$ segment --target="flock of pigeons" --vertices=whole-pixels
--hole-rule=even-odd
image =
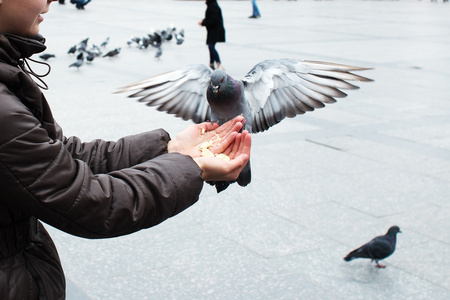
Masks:
[[[139,49],[144,50],[150,48],[156,48],[155,57],[158,60],[162,55],[162,45],[166,42],[174,40],[176,41],[176,45],[181,45],[184,41],[184,29],[177,31],[176,27],[170,25],[167,29],[159,30],[150,30],[154,33],[150,33],[142,37],[133,37],[126,42],[129,47],[135,46]],[[121,48],[119,47],[105,52],[110,39],[108,36],[100,45],[93,44],[89,47],[89,38],[84,39],[70,48],[67,53],[76,57],[76,61],[69,65],[69,69],[73,67],[79,69],[85,63],[92,63],[97,57],[114,57],[120,54]],[[54,54],[45,53],[39,56],[41,59],[47,61],[48,59],[56,57]]]

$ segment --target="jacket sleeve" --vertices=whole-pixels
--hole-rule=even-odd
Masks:
[[[115,170],[104,174],[94,174],[88,164],[82,160],[75,158],[62,141],[50,139],[46,131],[34,117],[14,95],[3,95],[0,116],[0,200],[10,206],[35,216],[45,222],[68,233],[88,238],[102,238],[122,235],[153,226],[185,209],[197,201],[203,185],[201,170],[190,157],[177,154],[162,154],[150,160],[144,161],[133,166],[122,168],[120,163],[113,163]],[[130,137],[119,147],[130,148],[130,156],[133,150],[132,142],[136,137]],[[146,158],[139,153],[141,160]],[[122,155],[125,151],[119,151]]]
[[[74,159],[79,159],[87,163],[91,169],[95,174],[106,173],[116,170],[127,168],[151,159],[163,154],[167,154],[167,143],[171,140],[169,135],[164,129],[159,129],[135,135],[128,136],[121,139],[116,142],[97,139],[88,143],[82,142],[78,137],[62,138],[65,146]]]

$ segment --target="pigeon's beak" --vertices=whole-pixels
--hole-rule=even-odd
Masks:
[[[212,90],[215,96],[216,95],[217,95],[219,91],[219,86],[212,86]]]

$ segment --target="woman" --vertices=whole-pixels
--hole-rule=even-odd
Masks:
[[[207,10],[206,8],[205,17],[203,20],[199,21],[199,25],[206,27],[207,31],[207,36],[206,43],[208,47],[210,55],[210,64],[209,64],[212,69],[223,69],[219,55],[215,47],[216,43],[221,42],[225,42],[225,31],[222,14],[221,10],[216,0],[206,0]]]
[[[166,131],[160,129],[122,138],[116,142],[97,140],[85,144],[76,137],[66,138],[53,118],[51,109],[36,83],[31,79],[30,74],[35,75],[27,66],[27,57],[45,50],[44,40],[39,34],[39,25],[53,0],[0,0],[0,141],[0,299],[65,299],[65,282],[64,275],[55,246],[39,219],[70,234],[88,238],[108,238],[127,234],[156,225],[182,211],[197,201],[205,180],[235,180],[249,158],[251,139],[248,132],[238,133],[242,127],[243,117],[237,117],[220,127],[216,124],[206,123],[190,126],[172,140]],[[222,138],[213,151],[217,153],[223,152],[232,159],[228,162],[217,158],[200,156],[199,145],[217,134]]]

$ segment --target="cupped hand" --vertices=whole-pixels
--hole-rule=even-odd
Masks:
[[[236,135],[233,142],[222,152],[230,157],[230,162],[216,157],[209,156],[205,157],[197,157],[193,159],[203,171],[202,175],[205,181],[232,181],[236,180],[242,170],[248,162],[250,157],[251,141],[251,135],[245,129],[243,132]]]
[[[214,140],[213,146],[209,149],[215,154],[221,153],[227,150],[227,154],[232,152],[229,148],[235,144],[235,139],[245,122],[243,116],[238,116],[220,126],[216,123],[212,123],[206,122],[189,126],[168,143],[168,153],[177,152],[182,154],[191,156],[192,158],[201,157],[201,152],[200,147],[203,143]]]

